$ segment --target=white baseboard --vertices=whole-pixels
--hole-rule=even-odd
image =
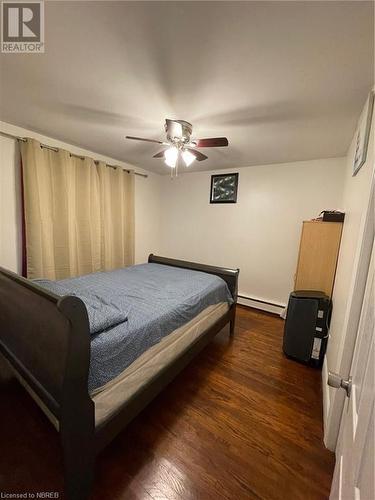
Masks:
[[[272,313],[280,315],[280,313],[286,308],[286,304],[275,303],[270,301],[266,301],[265,299],[255,298],[257,297],[251,297],[241,293],[239,293],[238,298],[238,304],[244,305],[250,307]]]

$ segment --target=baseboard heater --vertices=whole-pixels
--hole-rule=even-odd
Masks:
[[[238,294],[238,303],[244,305],[245,305],[269,312],[276,313],[274,314],[279,314],[286,308],[286,304],[275,303],[273,302],[249,296],[248,295]]]

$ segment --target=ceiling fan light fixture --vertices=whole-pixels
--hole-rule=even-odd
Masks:
[[[164,151],[165,162],[166,164],[167,165],[172,168],[175,168],[176,166],[178,155],[178,149],[175,147],[171,147]]]
[[[189,167],[196,158],[194,154],[193,154],[189,151],[186,150],[182,152],[182,157],[187,168],[188,167]]]

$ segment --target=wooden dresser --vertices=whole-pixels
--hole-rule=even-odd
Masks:
[[[297,290],[313,290],[322,291],[331,297],[333,289],[342,231],[343,223],[339,222],[304,221],[302,231],[294,289]]]

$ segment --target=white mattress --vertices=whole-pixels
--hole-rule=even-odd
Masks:
[[[121,406],[162,369],[170,363],[188,347],[192,343],[208,328],[213,325],[216,321],[228,311],[229,307],[227,303],[219,303],[208,307],[189,322],[176,330],[145,352],[120,374],[108,383],[92,392],[91,395],[95,405],[95,425],[98,426],[104,421]]]

